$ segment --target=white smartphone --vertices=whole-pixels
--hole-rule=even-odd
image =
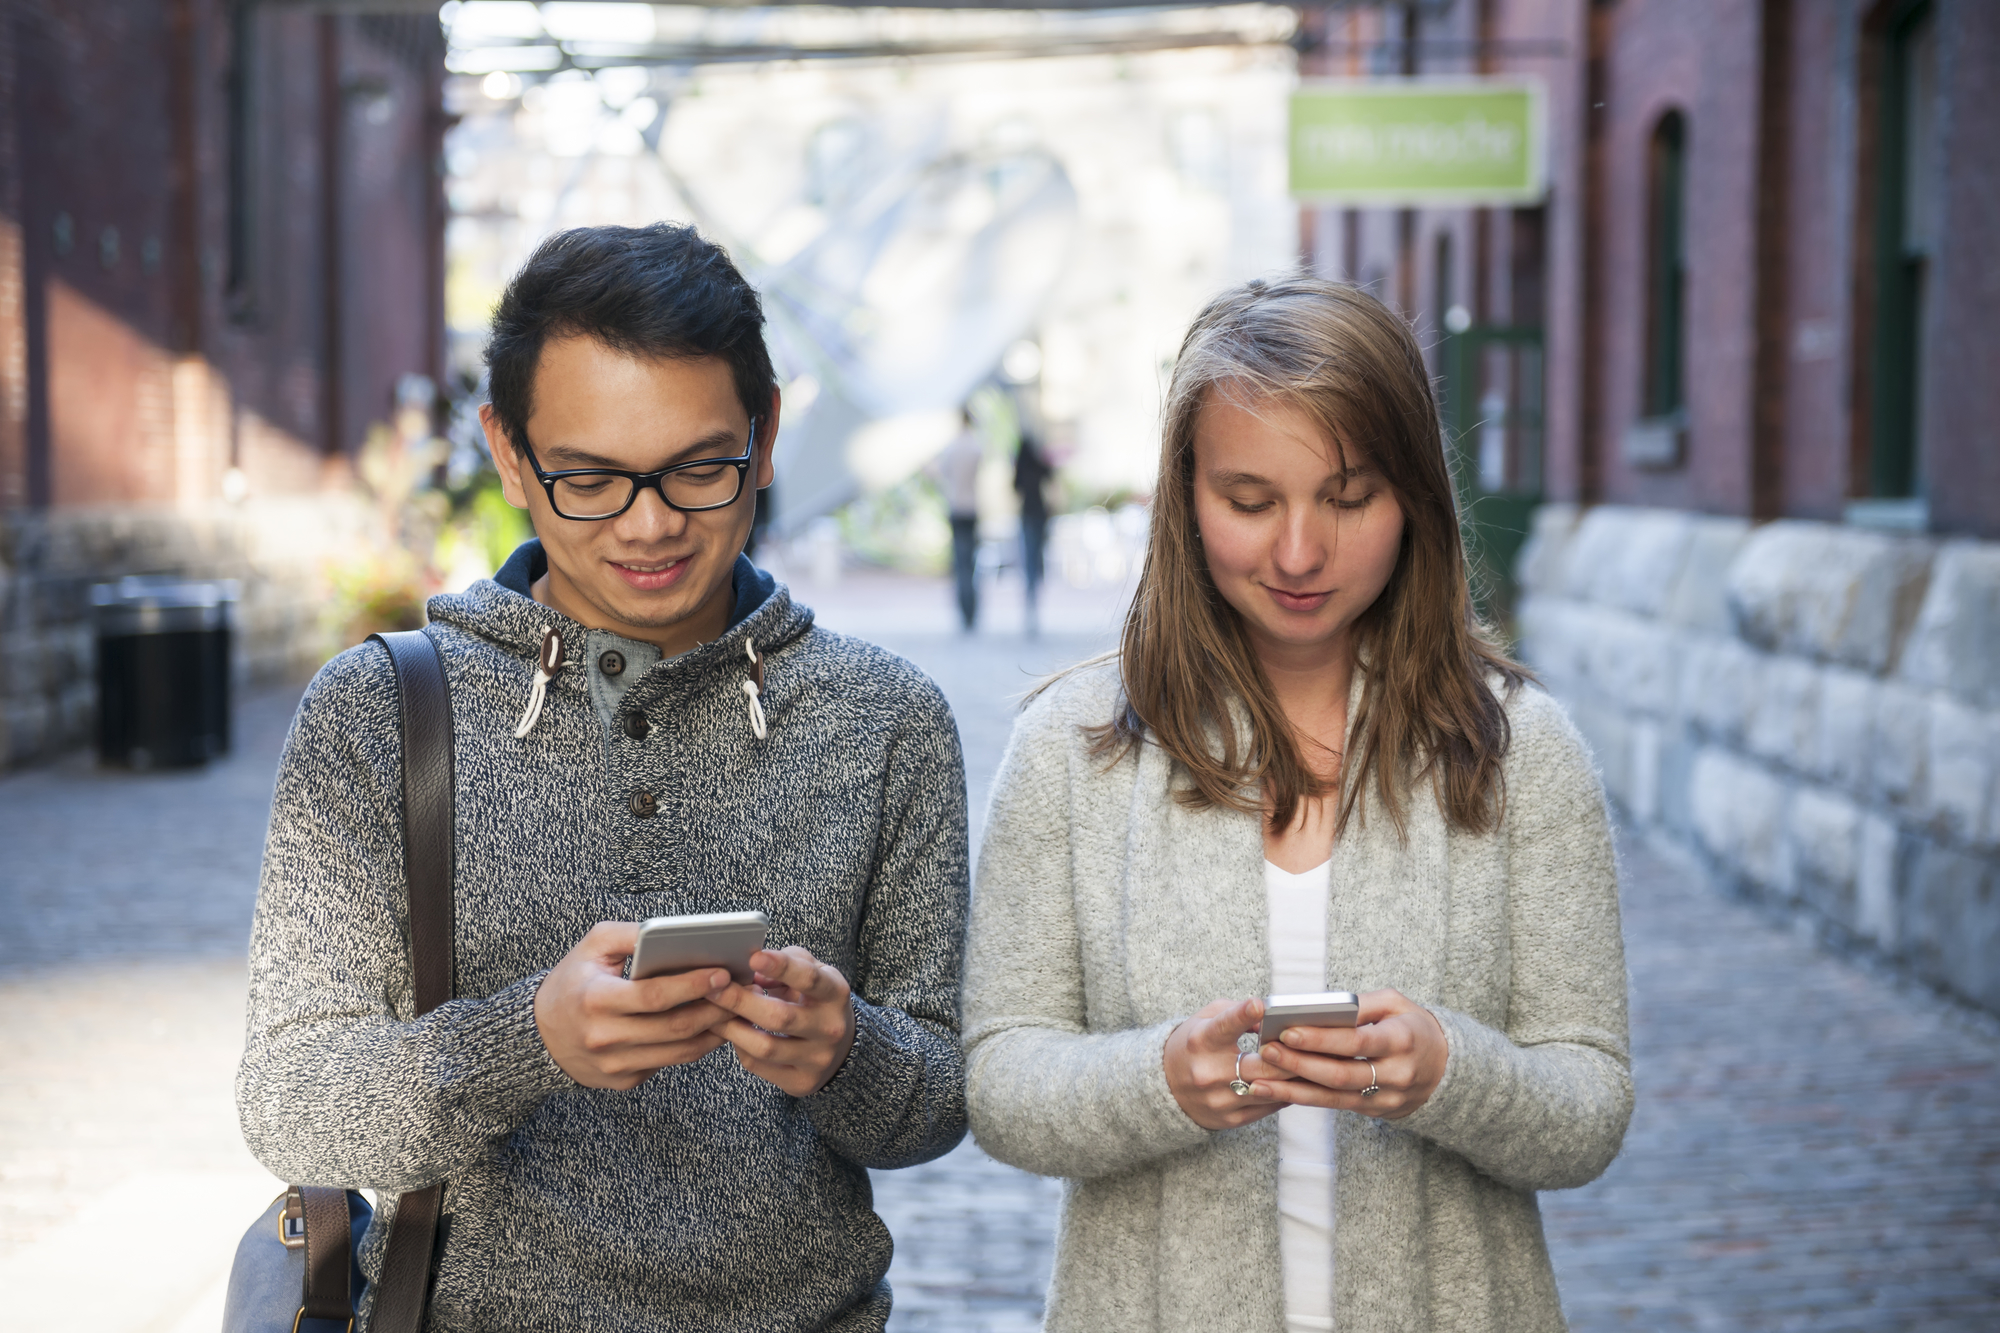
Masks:
[[[1276,1042],[1285,1029],[1293,1027],[1355,1027],[1358,1015],[1358,997],[1352,992],[1329,992],[1314,994],[1274,995],[1267,998],[1264,1018],[1260,1026],[1260,1041],[1264,1043]]]
[[[761,911],[742,911],[652,918],[641,925],[635,950],[628,963],[627,976],[635,980],[711,967],[726,968],[737,982],[748,985],[753,979],[750,956],[763,949],[770,921]]]

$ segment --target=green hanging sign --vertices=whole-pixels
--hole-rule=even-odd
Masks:
[[[1539,83],[1518,79],[1412,79],[1306,83],[1292,96],[1289,139],[1290,191],[1299,200],[1369,206],[1516,205],[1540,202],[1546,190],[1547,137],[1544,90]]]

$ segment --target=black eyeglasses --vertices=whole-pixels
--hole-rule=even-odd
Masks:
[[[528,441],[523,441],[531,464],[557,516],[580,522],[614,519],[628,510],[644,488],[654,489],[668,507],[681,512],[694,513],[726,508],[741,496],[744,480],[752,463],[760,419],[752,417],[745,449],[741,456],[695,460],[644,473],[600,468],[544,471]]]

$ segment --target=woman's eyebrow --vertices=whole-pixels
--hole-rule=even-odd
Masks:
[[[1209,473],[1209,478],[1212,484],[1219,486],[1248,485],[1272,485],[1269,479],[1256,474],[1232,470],[1217,470]]]
[[[1261,475],[1238,470],[1219,470],[1208,473],[1211,484],[1223,487],[1239,485],[1268,486],[1275,484]],[[1377,470],[1371,465],[1364,464],[1338,470],[1328,479],[1343,482],[1374,474]]]

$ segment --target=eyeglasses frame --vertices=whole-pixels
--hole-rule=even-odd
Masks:
[[[586,522],[609,521],[628,512],[644,489],[652,489],[669,509],[683,513],[706,513],[726,509],[741,500],[747,473],[754,460],[762,417],[752,416],[744,454],[737,456],[688,460],[649,473],[598,467],[545,471],[541,466],[530,441],[523,435],[523,446],[537,478],[543,486],[553,512],[568,521]],[[576,517],[563,513],[557,505],[554,487],[563,479],[582,475],[622,477],[633,485],[625,505],[613,513],[586,517]],[[700,466],[734,465],[738,476],[737,490],[728,501],[706,506],[688,507],[677,504],[666,495],[663,482],[671,474]]]

